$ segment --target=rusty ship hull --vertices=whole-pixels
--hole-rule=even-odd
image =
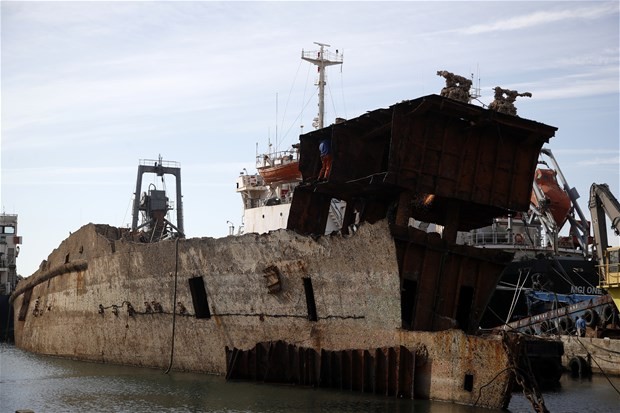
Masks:
[[[555,133],[552,127],[432,95],[367,113],[361,117],[300,136],[300,171],[305,181],[316,175],[320,165],[318,142],[327,137],[332,141],[334,163],[328,180],[320,183],[302,183],[295,192],[286,230],[218,239],[200,238],[139,243],[129,231],[103,225],[88,224],[75,232],[54,251],[35,274],[19,285],[12,297],[15,314],[15,340],[18,347],[38,353],[91,361],[220,374],[230,379],[252,379],[335,387],[412,398],[438,400],[496,408],[507,407],[520,352],[518,339],[506,335],[476,336],[480,320],[505,266],[513,259],[511,254],[455,244],[456,233],[479,226],[528,204],[535,162],[541,147]],[[332,197],[348,203],[341,232],[327,236],[316,236],[323,233]],[[443,225],[443,235],[421,231],[409,225],[412,218]]]
[[[317,353],[357,351],[400,351],[401,347],[408,349],[415,359],[411,367],[399,369],[410,376],[404,385],[419,397],[492,407],[503,406],[510,381],[507,374],[481,390],[499,372],[510,367],[510,360],[499,337],[484,338],[467,335],[458,329],[436,332],[407,331],[401,328],[401,297],[395,246],[386,223],[362,225],[355,237],[314,240],[282,229],[267,236],[251,234],[218,240],[205,238],[143,244],[124,240],[120,229],[89,224],[71,235],[48,259],[43,269],[19,287],[13,303],[17,313],[15,334],[16,346],[32,352],[87,361],[132,365],[238,376],[252,373],[239,362],[233,363],[230,351],[249,351],[259,343],[278,341]],[[389,377],[387,368],[379,387],[398,380],[397,369],[387,354],[383,362],[393,370]],[[321,360],[317,356],[309,362],[321,378]],[[308,280],[311,280],[314,304],[308,305]],[[333,368],[331,381],[346,374]],[[473,386],[468,390],[462,386],[468,376]],[[271,358],[283,357],[278,353]]]

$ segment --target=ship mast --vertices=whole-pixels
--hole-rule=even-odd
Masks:
[[[325,78],[325,67],[344,63],[343,62],[343,54],[339,54],[337,49],[335,54],[329,52],[324,49],[326,47],[330,47],[330,45],[317,42],[313,42],[320,47],[320,51],[314,51],[304,52],[302,48],[302,59],[310,62],[314,64],[318,67],[319,78],[317,86],[319,87],[319,101],[318,105],[319,109],[318,116],[313,123],[316,129],[320,129],[324,127],[324,91],[326,83]]]

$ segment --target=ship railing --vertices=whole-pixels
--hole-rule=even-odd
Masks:
[[[293,149],[290,150],[280,151],[268,154],[260,154],[256,156],[256,167],[261,168],[277,166],[282,165],[289,163],[298,161],[298,152]]]
[[[322,56],[320,50],[304,51],[302,49],[302,59],[321,60],[328,62],[337,63],[343,63],[343,53],[337,53],[339,52],[334,53],[328,50],[323,49]]]
[[[540,240],[536,235],[527,236],[527,234],[507,232],[475,232],[467,234],[464,242],[468,245],[476,246],[499,245],[505,245],[529,247],[539,246]]]
[[[175,161],[169,161],[158,159],[160,160],[146,159],[140,159],[139,161],[139,165],[146,166],[159,166],[173,168],[180,168],[180,163]]]
[[[15,224],[17,220],[18,216],[17,214],[14,214],[0,213],[0,225]]]

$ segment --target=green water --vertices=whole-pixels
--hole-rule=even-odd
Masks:
[[[159,370],[87,363],[41,356],[24,352],[10,345],[0,344],[0,412],[14,412],[20,409],[30,409],[37,413],[74,412],[246,412],[250,413],[301,412],[378,412],[452,413],[495,412],[491,410],[437,402],[402,400],[350,392],[258,383],[226,382],[223,377],[189,373],[173,372],[166,374]],[[551,412],[606,412],[618,411],[620,397],[603,377],[596,376],[591,380],[574,380],[569,377],[562,377],[562,388],[558,391],[544,394],[546,404]],[[521,394],[515,393],[509,407],[510,412],[532,412],[532,407]],[[620,378],[614,378],[613,383],[620,389]]]

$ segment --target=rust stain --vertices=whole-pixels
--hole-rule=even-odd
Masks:
[[[76,285],[77,295],[81,295],[85,293],[84,280],[85,271],[78,271],[76,275]]]

